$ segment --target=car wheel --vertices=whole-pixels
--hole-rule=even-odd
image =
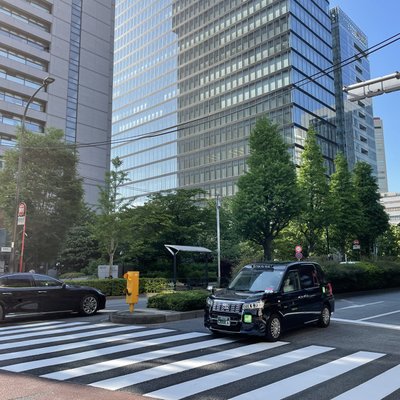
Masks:
[[[85,315],[87,316],[92,315],[96,313],[98,308],[98,301],[95,295],[85,295],[81,301],[80,307],[80,311],[79,309],[81,315]]]
[[[321,327],[325,328],[329,326],[331,317],[331,312],[328,306],[326,305],[324,305],[319,318],[318,325]]]
[[[282,331],[282,327],[281,320],[278,315],[274,314],[272,314],[268,320],[266,326],[266,337],[268,341],[276,341],[280,338]]]

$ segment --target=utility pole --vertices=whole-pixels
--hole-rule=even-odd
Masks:
[[[216,213],[217,233],[217,256],[218,276],[218,287],[222,286],[221,285],[221,265],[220,244],[220,216],[221,198],[219,194],[217,194],[216,199]]]

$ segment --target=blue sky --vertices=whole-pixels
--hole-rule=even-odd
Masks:
[[[330,7],[339,6],[368,37],[369,48],[400,32],[399,18],[400,14],[400,0],[330,0]],[[399,91],[374,97],[373,102],[374,116],[382,118],[383,122],[389,192],[400,192],[400,89]],[[371,79],[391,74],[400,70],[400,40],[369,56],[371,74]]]

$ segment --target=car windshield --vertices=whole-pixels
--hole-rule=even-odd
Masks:
[[[277,291],[280,283],[283,272],[278,270],[270,269],[245,269],[241,270],[237,276],[233,280],[230,284],[228,288],[232,290],[243,291],[257,292],[261,291],[270,292]]]

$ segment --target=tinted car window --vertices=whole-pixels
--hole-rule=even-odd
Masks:
[[[319,286],[319,279],[316,271],[314,267],[310,265],[308,266],[302,266],[300,269],[300,278],[301,284],[303,289]]]
[[[37,286],[60,287],[62,286],[62,282],[48,276],[40,275],[34,275],[34,279],[36,287]]]
[[[12,276],[5,277],[1,279],[1,286],[8,287],[31,287],[31,281],[29,277],[27,276],[20,275],[20,276],[16,275],[12,275]]]

